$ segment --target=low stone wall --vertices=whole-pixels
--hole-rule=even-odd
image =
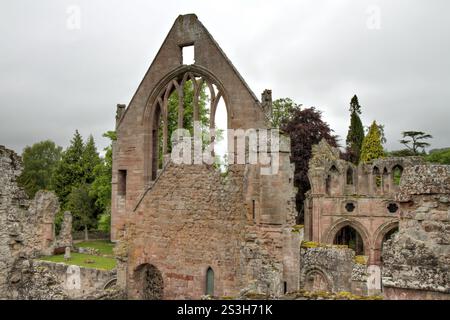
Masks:
[[[73,265],[68,265],[61,263],[57,263],[37,260],[33,260],[33,268],[39,268],[46,269],[48,273],[53,273],[62,287],[64,293],[70,298],[79,298],[88,295],[93,295],[98,291],[102,291],[106,286],[110,285],[113,280],[116,279],[116,270],[111,270],[109,271],[82,267]]]
[[[301,247],[300,262],[300,288],[307,291],[349,292],[361,295],[368,295],[367,284],[367,266],[362,264],[355,263],[355,254],[353,250],[347,248],[329,245],[319,246],[309,248]]]
[[[111,292],[104,289],[114,288],[116,281],[116,271],[112,270],[108,271],[58,263],[39,260],[28,260],[24,259],[15,266],[12,275],[9,299],[44,300],[83,299],[98,299],[108,297],[109,299],[118,298],[125,298],[115,293],[111,295]]]

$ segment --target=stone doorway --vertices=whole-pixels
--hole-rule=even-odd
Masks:
[[[137,293],[139,298],[145,300],[161,300],[163,297],[163,288],[164,288],[162,275],[160,271],[154,266],[150,264],[141,264],[135,271],[134,276],[134,280],[136,285]]]

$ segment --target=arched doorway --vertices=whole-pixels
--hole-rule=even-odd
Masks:
[[[154,266],[150,264],[143,264],[136,268],[134,275],[134,279],[136,286],[138,297],[144,300],[159,300],[163,298],[163,290],[164,286],[163,283],[163,279],[160,271]]]
[[[339,245],[346,245],[350,248],[354,250],[356,255],[364,255],[364,243],[361,236],[358,231],[349,225],[347,225],[340,229],[335,235],[333,243]]]

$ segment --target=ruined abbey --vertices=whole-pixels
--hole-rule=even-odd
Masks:
[[[250,146],[249,132],[262,132],[271,129],[272,96],[270,90],[264,90],[260,102],[211,35],[194,14],[188,14],[177,18],[128,106],[118,104],[116,114],[117,141],[113,144],[111,241],[115,242],[116,270],[106,272],[42,262],[35,259],[72,245],[70,212],[65,214],[62,230],[57,236],[54,229],[54,217],[60,206],[52,192],[41,191],[30,201],[15,181],[21,170],[21,159],[12,151],[0,146],[0,299],[190,299],[256,296],[277,299],[299,292],[346,292],[360,296],[380,296],[386,299],[450,299],[450,166],[426,164],[420,157],[384,158],[356,166],[340,158],[339,151],[323,141],[314,147],[308,173],[311,189],[306,196],[304,225],[296,225],[294,164],[290,161],[290,140],[278,131],[268,139],[268,146]],[[188,80],[193,86],[193,121],[199,121],[199,97],[201,88],[207,88],[209,95],[209,128],[215,128],[217,106],[222,102],[226,107],[228,128],[242,133],[245,147],[242,158],[236,142],[240,136],[228,138],[228,170],[225,176],[212,164],[193,158],[178,164],[170,155],[182,142],[196,149],[194,140],[174,141],[170,135],[169,124],[174,123],[178,129],[185,129],[184,86]],[[175,93],[178,97],[177,117],[170,120],[169,99]],[[182,63],[185,47],[193,47],[195,63]],[[267,161],[252,161],[250,154]]]

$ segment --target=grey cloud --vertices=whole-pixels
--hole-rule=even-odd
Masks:
[[[0,57],[0,142],[20,152],[24,146],[43,139],[52,139],[65,147],[76,128],[84,135],[93,134],[101,149],[108,143],[100,134],[113,128],[116,103],[128,103],[177,15],[195,12],[219,43],[257,95],[265,88],[271,88],[275,97],[291,97],[307,106],[315,106],[324,111],[324,118],[344,140],[349,120],[348,103],[353,94],[358,94],[363,108],[363,120],[366,126],[374,119],[385,125],[389,149],[401,148],[398,142],[402,130],[419,129],[434,134],[433,147],[450,147],[449,109],[447,103],[450,99],[450,21],[446,19],[450,4],[444,0],[428,2],[416,0],[378,1],[355,0],[339,1],[230,1],[218,3],[204,0],[151,2],[147,1],[17,1],[4,3],[0,12],[0,30],[2,37]],[[67,30],[67,6],[79,5],[82,17],[80,30]],[[378,5],[381,15],[381,30],[369,30],[366,25],[367,9],[371,5]]]

